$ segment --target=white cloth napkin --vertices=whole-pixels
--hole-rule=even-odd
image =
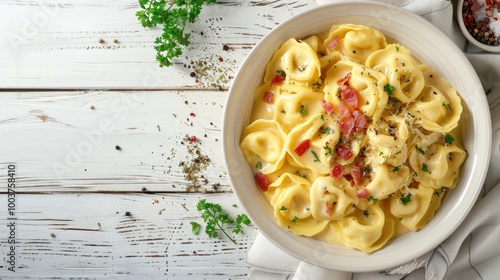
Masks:
[[[499,170],[500,162],[500,54],[494,54],[482,53],[467,44],[454,18],[454,11],[452,2],[448,0],[371,0],[397,5],[422,16],[431,22],[451,38],[460,48],[464,49],[468,58],[474,67],[485,89],[489,89],[488,99],[492,120],[492,129],[493,135],[491,160],[486,180],[481,194],[471,212],[457,230],[438,247],[417,259],[401,266],[386,270],[367,273],[342,273],[325,269],[302,262],[282,251],[260,234],[258,234],[248,254],[247,262],[250,266],[249,279],[260,280],[283,280],[287,279],[300,280],[320,280],[324,279],[333,280],[388,280],[403,279],[407,280],[418,279],[434,280],[443,279],[462,279],[466,280],[477,279],[500,279],[500,214],[497,207],[500,196],[500,174]],[[315,0],[319,5],[334,2],[347,2],[351,0]]]

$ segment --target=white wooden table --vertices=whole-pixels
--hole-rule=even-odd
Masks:
[[[209,238],[202,229],[198,236],[191,232],[191,220],[204,224],[195,206],[201,198],[220,205],[231,215],[243,213],[227,179],[221,156],[221,118],[228,87],[239,65],[255,43],[272,28],[289,17],[317,5],[313,0],[250,1],[220,1],[204,8],[197,22],[188,27],[192,34],[191,44],[174,66],[160,68],[155,60],[154,39],[162,30],[145,30],[134,15],[139,9],[138,0],[2,0],[0,7],[0,279],[236,279],[245,278],[248,270],[245,259],[256,233],[254,226],[245,228],[245,234],[237,236],[235,245],[226,238]],[[211,161],[202,165],[196,161],[197,156],[188,150],[194,148]],[[200,168],[190,178],[184,167]],[[185,140],[192,134],[199,139],[194,143]],[[15,187],[9,187],[9,181],[15,180]]]

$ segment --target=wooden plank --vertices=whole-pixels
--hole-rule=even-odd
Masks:
[[[221,131],[222,107],[225,100],[225,91],[199,91],[84,91],[6,92],[0,94],[0,181],[6,180],[8,164],[15,164],[19,183],[18,192],[140,192],[144,189],[153,192],[184,192],[187,187],[199,186],[198,192],[205,188],[209,191],[230,191],[221,154]],[[186,139],[193,135],[197,137],[196,143]],[[194,169],[191,175],[184,169],[188,167]],[[202,163],[203,157],[209,160]]]
[[[155,60],[154,39],[162,33],[160,28],[146,29],[141,26],[135,15],[139,8],[137,0],[101,1],[77,1],[57,0],[19,1],[9,0],[0,2],[0,11],[10,11],[0,17],[0,50],[0,88],[30,88],[97,89],[110,88],[123,89],[228,88],[232,77],[252,46],[273,27],[291,16],[316,5],[313,0],[253,1],[242,0],[234,1],[220,1],[215,5],[205,7],[196,22],[188,27],[191,37],[191,44],[173,67],[160,68]],[[223,52],[223,45],[228,45],[230,49]],[[197,72],[197,77],[190,77],[191,72]],[[99,38],[103,39],[102,43],[97,42]]]
[[[33,195],[25,194],[16,196],[16,204],[14,216],[7,215],[7,195],[0,195],[0,218],[2,225],[0,232],[1,255],[6,260],[10,259],[8,241],[11,234],[8,225],[14,221],[14,239],[15,265],[15,272],[9,271],[10,263],[2,262],[0,269],[0,279],[70,279],[102,279],[106,278],[123,279],[246,279],[247,269],[245,261],[248,250],[256,234],[254,226],[245,227],[243,235],[235,236],[236,245],[224,237],[216,238],[209,238],[204,231],[204,223],[195,206],[201,198],[210,202],[221,204],[224,210],[233,217],[244,212],[235,199],[234,195],[226,194],[204,195],[187,194],[181,195],[133,194],[77,194]],[[196,221],[202,225],[202,229],[198,235],[192,234],[190,222]],[[14,217],[18,220],[7,220]]]

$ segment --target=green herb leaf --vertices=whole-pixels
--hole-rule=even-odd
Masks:
[[[396,172],[400,170],[401,169],[401,165],[394,167],[392,171],[392,172]]]
[[[422,153],[420,154],[425,155],[425,151],[419,147],[417,146],[419,145],[415,145],[415,147],[419,153]]]
[[[297,215],[296,217],[295,215],[291,221],[292,223],[296,223],[298,219]]]
[[[314,158],[314,162],[320,162],[320,160],[317,153],[315,151],[311,150],[311,152],[313,155],[315,159]]]
[[[371,196],[369,196],[368,199],[369,201],[373,201],[374,203],[378,202],[378,198]]]
[[[251,222],[247,215],[243,214],[241,214],[237,216],[236,221],[236,226],[234,230],[233,228],[233,233],[238,234],[242,232],[242,229],[243,225],[250,225]]]
[[[427,165],[425,164],[426,163],[422,164],[422,171],[427,172],[430,174],[432,173],[429,169]]]
[[[258,169],[262,169],[262,162],[260,161],[259,160],[256,164],[256,168]]]
[[[411,200],[411,193],[407,193],[406,195],[401,197],[400,199],[403,204],[403,205],[407,205]]]
[[[209,237],[213,238],[217,237],[219,232],[221,232],[234,243],[236,244],[236,241],[228,234],[227,230],[227,226],[235,224],[234,219],[227,214],[228,213],[223,212],[221,205],[207,202],[206,199],[203,199],[198,202],[197,207],[198,211],[202,212],[201,217],[206,224],[205,231]],[[242,224],[249,225],[250,221],[245,214],[237,215],[236,221],[236,225],[233,232],[237,234],[242,232]]]
[[[329,156],[333,155],[333,149],[326,145],[322,148],[324,148],[326,150],[325,155]]]
[[[303,115],[307,115],[307,110],[306,112],[305,107],[302,103],[300,106],[300,108],[298,112]]]
[[[445,136],[445,140],[446,144],[447,144],[451,145],[454,141],[455,140],[453,136],[449,134],[446,134]]]
[[[390,97],[392,96],[392,92],[396,89],[391,85],[389,84],[385,84],[384,86],[384,90],[388,95]]]
[[[193,23],[197,18],[201,11],[204,4],[211,4],[216,2],[216,0],[177,0],[167,3],[167,0],[139,0],[139,5],[141,10],[136,12],[136,17],[141,23],[143,27],[151,28],[159,25],[163,26],[163,33],[155,39],[155,49],[157,52],[156,59],[163,66],[170,66],[173,64],[172,59],[178,57],[182,54],[182,48],[189,45],[190,34],[185,31],[187,23]]]
[[[283,70],[277,70],[276,72],[279,76],[283,77],[286,76],[286,72]]]
[[[192,227],[192,233],[196,235],[199,233],[201,227],[200,226],[197,222],[190,222],[190,223]]]
[[[279,210],[282,211],[287,210],[289,209],[284,206],[282,206]]]

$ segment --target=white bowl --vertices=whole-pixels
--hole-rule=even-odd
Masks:
[[[491,146],[491,124],[489,111],[484,91],[478,77],[473,68],[459,48],[440,31],[424,19],[406,11],[392,6],[371,2],[348,2],[320,6],[297,15],[280,24],[266,35],[251,51],[244,61],[234,79],[227,98],[223,119],[223,153],[228,175],[234,191],[248,215],[261,233],[281,249],[300,260],[322,267],[336,270],[356,272],[381,270],[413,260],[431,250],[448,237],[460,224],[469,212],[477,198],[486,175]],[[461,95],[464,107],[463,118],[463,140],[468,156],[462,167],[462,174],[456,189],[450,192],[433,219],[421,230],[395,239],[378,251],[371,254],[366,254],[344,246],[329,244],[310,238],[297,236],[279,227],[275,222],[272,208],[255,184],[252,172],[239,147],[241,132],[248,124],[255,87],[261,82],[267,62],[282,42],[291,37],[300,38],[326,31],[334,24],[360,24],[374,27],[411,50],[413,55],[421,61],[440,72]]]
[[[463,20],[463,14],[462,9],[464,2],[464,0],[458,0],[457,5],[457,20],[460,28],[463,34],[467,40],[475,46],[485,51],[490,52],[500,52],[500,45],[495,46],[482,43],[474,38],[469,32],[466,27]]]

